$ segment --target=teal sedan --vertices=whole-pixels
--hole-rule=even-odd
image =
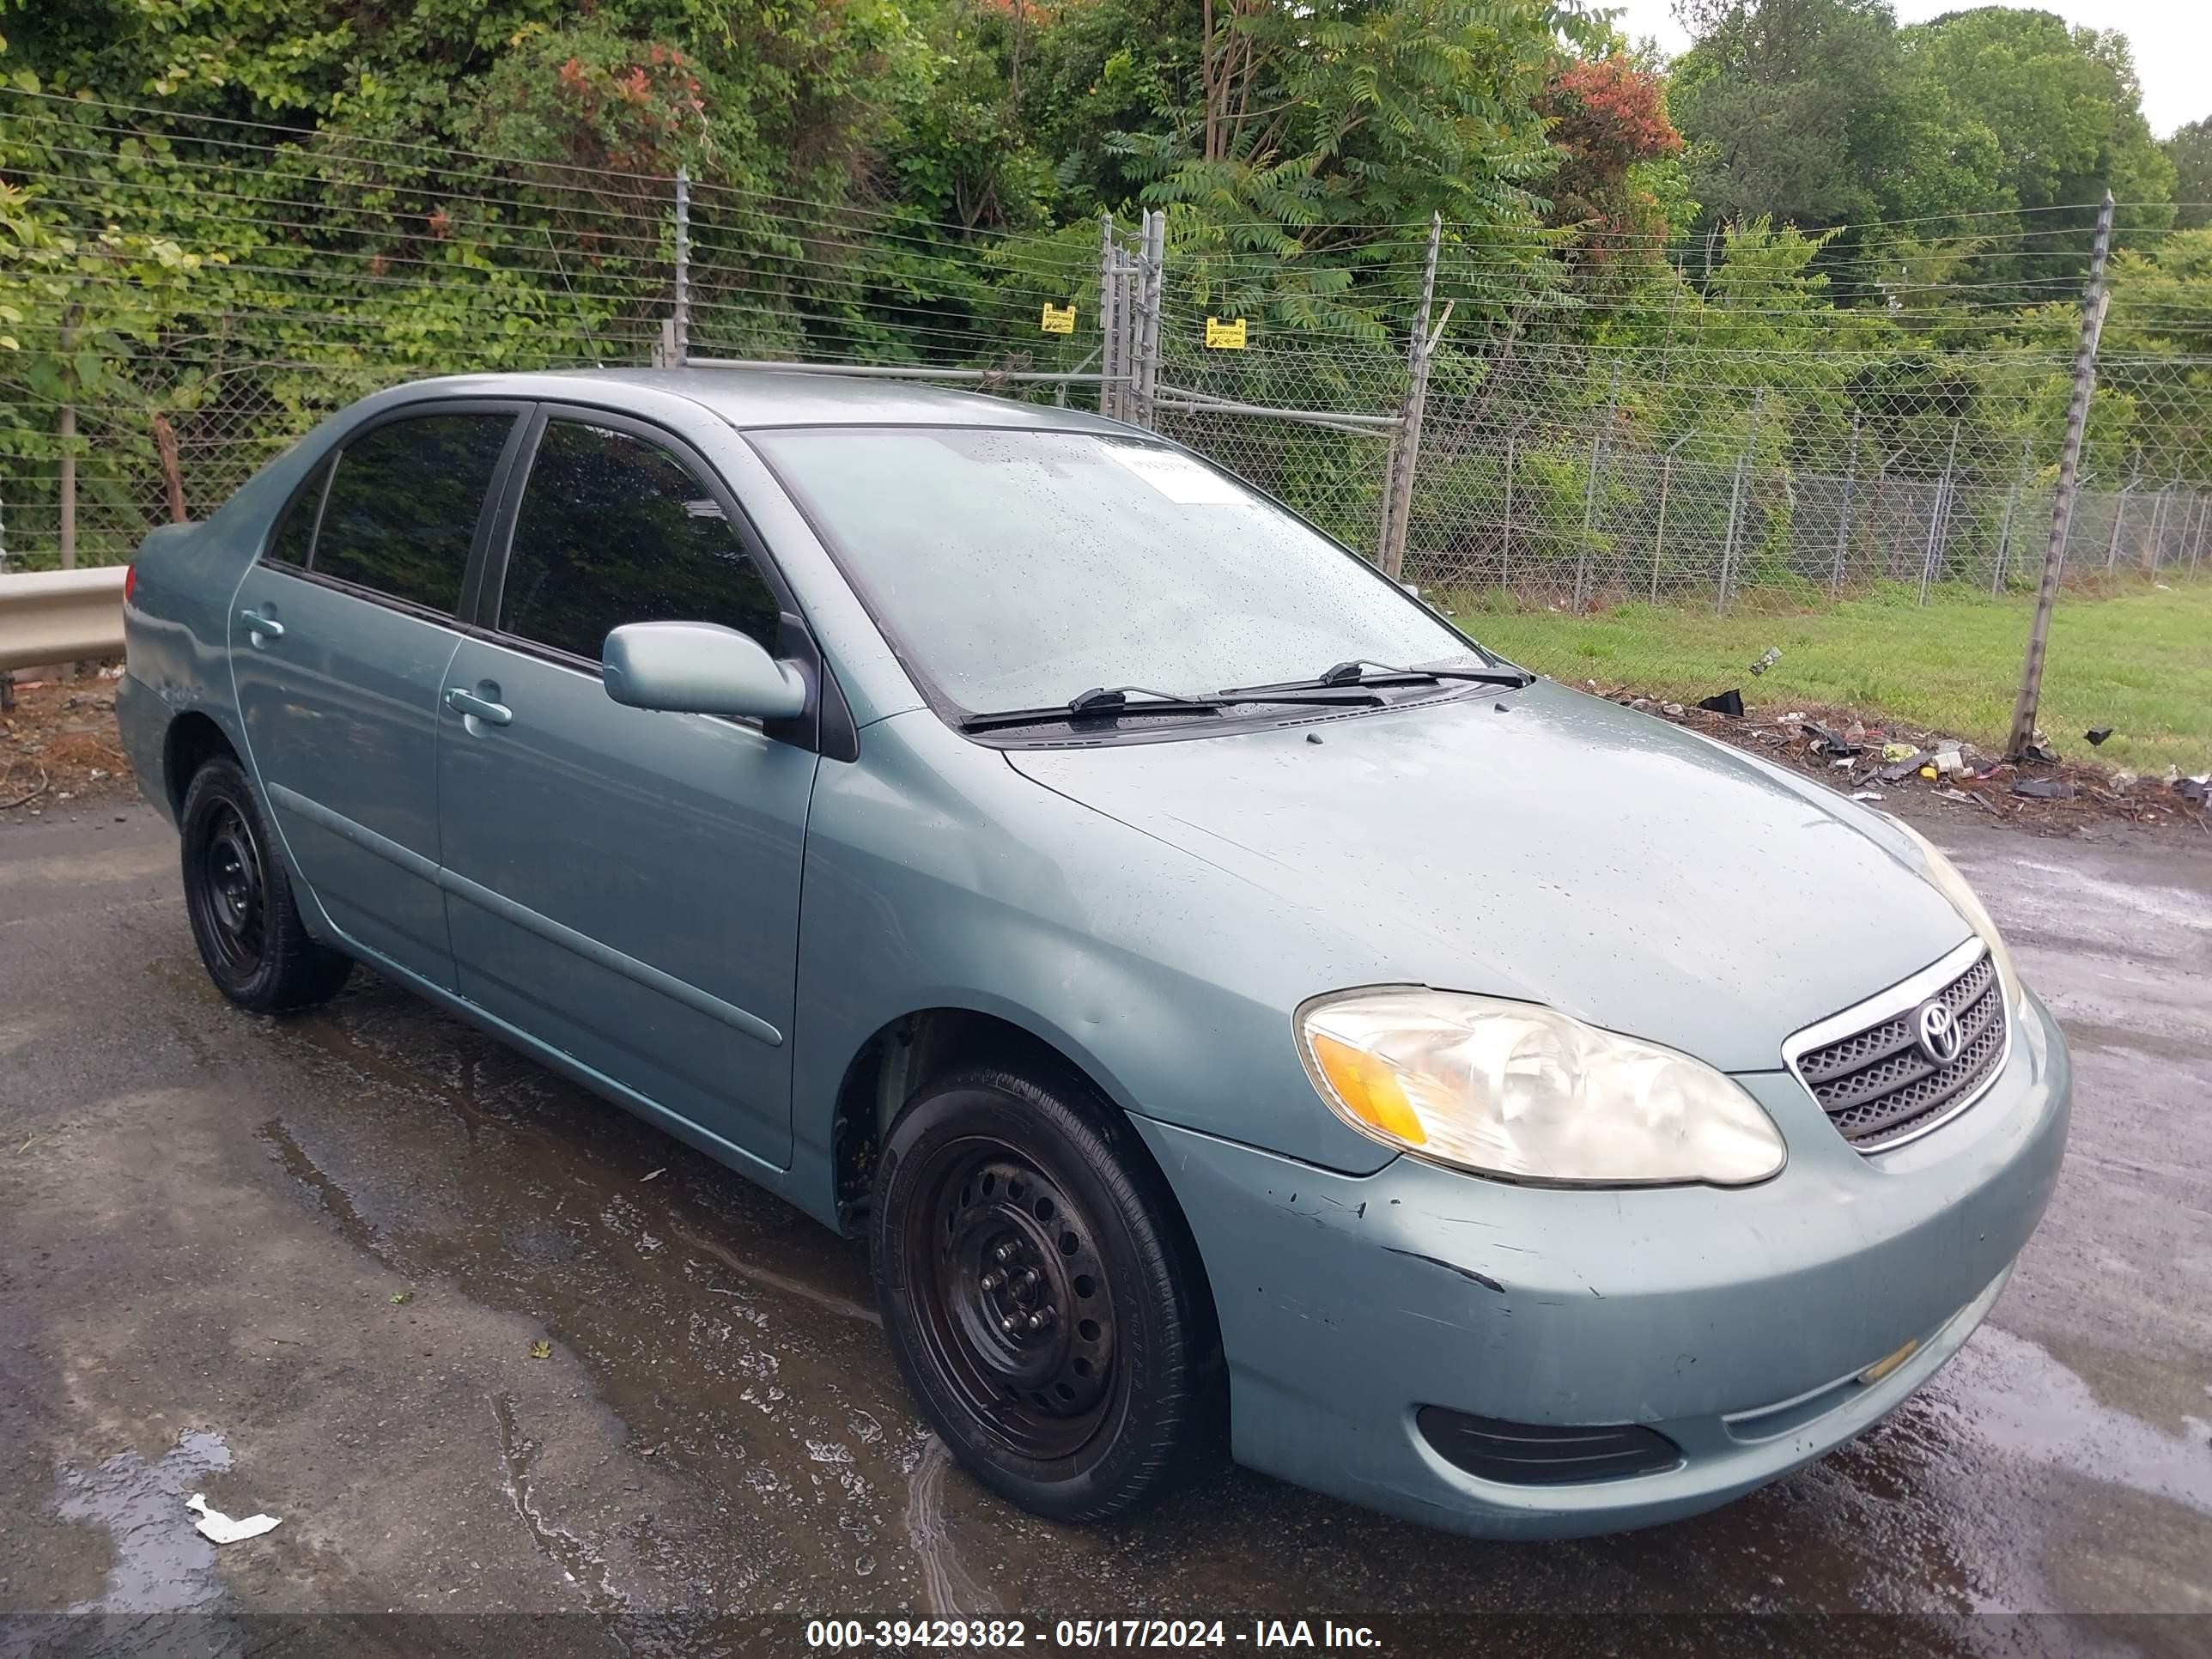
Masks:
[[[2067,1050],[1958,872],[1911,829],[1777,767],[1508,664],[1282,506],[1157,435],[1084,413],[825,374],[698,370],[463,376],[386,392],[325,422],[204,522],[155,531],[131,571],[118,721],[143,788],[177,821],[190,925],[215,985],[240,1007],[273,1015],[325,1001],[364,963],[868,1243],[887,1341],[924,1418],[975,1477],[1029,1510],[1072,1522],[1119,1516],[1219,1456],[1372,1507],[1482,1535],[1560,1536],[1652,1523],[1709,1508],[1813,1460],[1893,1411],[1956,1352],[1994,1304],[2053,1189],[2068,1127]]]

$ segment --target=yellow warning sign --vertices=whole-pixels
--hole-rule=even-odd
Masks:
[[[1208,349],[1244,349],[1247,344],[1247,321],[1242,317],[1225,321],[1209,315],[1206,319],[1205,344]]]
[[[1072,336],[1076,327],[1076,308],[1073,302],[1061,308],[1046,301],[1042,307],[1040,326],[1041,331]]]

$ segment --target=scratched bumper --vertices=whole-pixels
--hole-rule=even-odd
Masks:
[[[171,712],[156,691],[127,671],[116,683],[116,713],[120,741],[143,796],[173,817],[164,769],[164,745]]]
[[[1784,1174],[1753,1189],[1546,1190],[1474,1179],[1408,1157],[1364,1178],[1342,1176],[1146,1120],[1137,1121],[1189,1218],[1210,1277],[1231,1377],[1233,1447],[1238,1462],[1306,1486],[1435,1525],[1494,1536],[1566,1536],[1645,1525],[1698,1512],[1781,1476],[1863,1431],[1905,1399],[1955,1352],[1990,1309],[2049,1199],[2064,1147],[2071,1075],[2062,1038],[2039,1004],[1996,1085],[1960,1118],[1915,1142],[1869,1159],[1847,1146],[1795,1079],[1778,1072],[1740,1078],[1774,1117],[1790,1146]],[[1444,1462],[1417,1433],[1413,1413],[1425,1403],[1522,1424],[1650,1425],[1682,1449],[1673,1469],[1573,1486],[1515,1486],[1476,1479]],[[1920,1344],[1905,1364],[1871,1386],[1856,1377],[1911,1340]]]

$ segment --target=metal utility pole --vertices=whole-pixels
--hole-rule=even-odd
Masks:
[[[2082,327],[2074,369],[2074,382],[2054,502],[2051,537],[2007,745],[2007,755],[2014,760],[2023,757],[2033,742],[2049,632],[2076,493],[2076,474],[2095,380],[2099,344],[2108,299],[2103,284],[2113,218],[2113,198],[2108,190],[2101,204],[2084,303]]]
[[[1407,388],[1386,474],[1386,488],[1379,562],[1384,572],[1394,580],[1401,579],[1431,359],[1436,342],[1429,335],[1441,240],[1441,214],[1432,213],[1421,294],[1409,337]]]

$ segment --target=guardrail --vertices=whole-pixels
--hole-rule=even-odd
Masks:
[[[104,567],[0,575],[0,671],[120,655],[124,649],[123,592],[126,567]]]

